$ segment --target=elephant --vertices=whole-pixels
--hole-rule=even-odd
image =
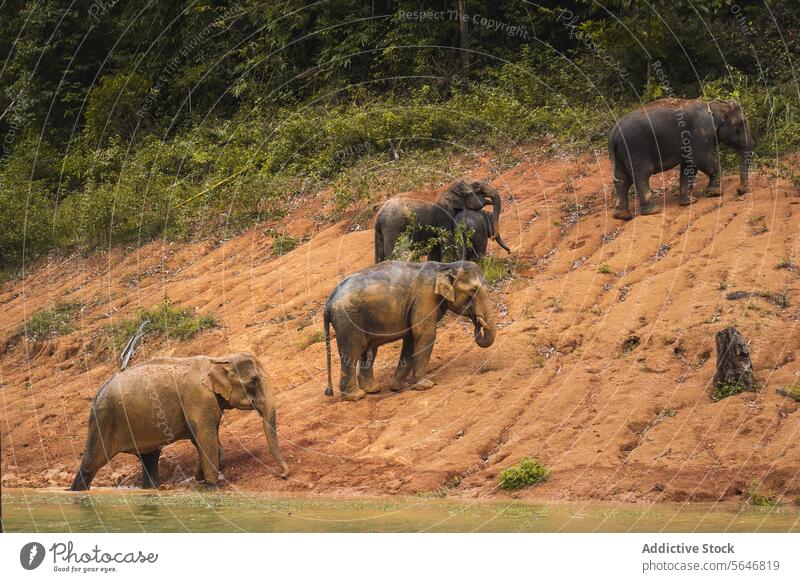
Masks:
[[[494,239],[508,254],[512,252],[502,239],[499,234],[494,232],[492,225],[496,223],[494,212],[476,211],[464,209],[455,216],[456,225],[461,225],[464,238],[456,241],[460,260],[478,261],[487,254],[488,239]]]
[[[499,232],[499,220],[501,205],[499,193],[484,181],[476,181],[469,185],[460,179],[444,191],[435,203],[405,198],[390,198],[377,213],[374,230],[375,252],[375,262],[378,263],[391,258],[396,242],[409,226],[413,224],[412,241],[418,243],[425,243],[440,235],[443,228],[451,237],[455,227],[454,217],[460,211],[466,209],[481,211],[485,204],[485,199],[490,199],[494,209],[493,218],[493,232]],[[442,244],[435,244],[427,254],[428,260],[441,261],[443,254]]]
[[[139,456],[142,467],[142,488],[155,488],[159,486],[158,463],[162,447],[178,440],[191,439],[197,450],[204,480],[198,484],[205,488],[216,488],[219,480],[220,449],[218,431],[223,411],[229,409],[257,410],[263,421],[264,432],[273,458],[280,467],[280,477],[288,477],[289,469],[281,454],[278,444],[274,398],[266,379],[266,374],[257,359],[247,352],[220,357],[199,356],[183,358],[172,357],[156,358],[121,371],[102,385],[93,401],[90,413],[87,439],[79,468],[70,489],[74,491],[87,490],[98,471],[120,452]]]
[[[429,389],[435,384],[423,376],[427,368],[436,337],[437,323],[448,310],[468,317],[474,325],[474,339],[478,346],[486,349],[494,343],[497,331],[496,320],[487,284],[479,267],[474,263],[463,261],[444,263],[432,261],[417,263],[386,261],[354,273],[341,281],[328,298],[323,316],[327,363],[327,396],[333,396],[331,374],[330,325],[334,328],[341,366],[339,388],[342,399],[357,400],[369,393],[380,392],[373,379],[373,366],[379,346],[402,339],[401,355],[390,388],[394,391],[402,390],[407,376],[411,372],[411,387],[417,390]],[[360,392],[355,393],[356,365]]]
[[[651,196],[649,181],[651,175],[680,166],[680,186],[679,205],[693,204],[692,192],[697,171],[703,171],[709,178],[706,196],[721,196],[720,171],[716,149],[719,143],[733,147],[740,155],[740,185],[736,192],[741,195],[749,192],[748,175],[754,142],[740,103],[736,100],[720,101],[660,99],[630,113],[618,120],[610,132],[608,146],[615,192],[615,205],[613,216],[618,219],[629,220],[631,216],[628,205],[628,191],[633,184],[639,199],[639,215],[657,214],[658,209]]]

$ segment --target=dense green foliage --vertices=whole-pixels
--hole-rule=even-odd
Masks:
[[[793,65],[800,50],[795,41],[800,25],[794,1],[712,0],[582,0],[542,3],[467,1],[468,37],[461,39],[456,1],[421,3],[408,0],[260,1],[256,0],[102,1],[8,0],[0,16],[0,210],[0,270],[53,248],[85,248],[162,237],[222,236],[257,221],[282,218],[291,200],[333,185],[338,210],[374,191],[387,166],[435,151],[463,152],[479,146],[502,148],[525,141],[543,141],[553,148],[601,147],[615,116],[641,102],[664,96],[740,97],[759,140],[758,156],[764,161],[797,146],[800,136]],[[366,159],[374,172],[347,174]]]

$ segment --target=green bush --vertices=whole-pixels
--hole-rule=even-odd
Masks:
[[[24,330],[26,335],[30,338],[39,341],[52,338],[57,336],[69,334],[73,331],[73,322],[81,306],[77,303],[71,302],[59,302],[54,307],[47,309],[43,309],[37,312],[26,322]]]
[[[549,468],[532,458],[525,458],[519,463],[503,470],[499,476],[499,484],[502,489],[511,490],[516,490],[543,482],[549,478],[550,474]]]
[[[202,315],[196,314],[188,309],[173,306],[166,294],[159,305],[151,309],[138,309],[135,318],[126,320],[114,326],[112,330],[118,342],[124,345],[144,321],[150,321],[145,329],[145,335],[158,336],[173,338],[184,341],[190,339],[204,330],[213,328],[217,326],[216,318],[209,314]]]
[[[505,261],[488,255],[481,258],[479,265],[481,267],[485,279],[489,285],[494,285],[510,275],[511,271]]]
[[[776,507],[782,504],[776,495],[770,492],[761,491],[756,482],[754,480],[751,484],[746,496],[746,502],[750,505],[756,507]]]
[[[800,384],[795,384],[790,386],[785,387],[778,390],[779,393],[792,399],[800,403]]]
[[[325,336],[323,330],[316,330],[307,335],[305,339],[301,342],[300,349],[303,350],[314,344],[322,342],[325,340]]]
[[[737,383],[731,383],[717,382],[712,393],[712,400],[716,402],[728,397],[736,395],[744,391],[744,387]]]

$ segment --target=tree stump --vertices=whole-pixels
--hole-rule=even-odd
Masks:
[[[713,384],[715,388],[722,385],[739,386],[742,390],[751,391],[755,390],[755,386],[751,359],[748,346],[740,332],[735,327],[728,327],[717,332],[716,337],[717,361]]]

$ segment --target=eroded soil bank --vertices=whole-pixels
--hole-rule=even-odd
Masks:
[[[355,403],[326,398],[324,343],[318,341],[323,303],[339,279],[372,262],[372,232],[345,220],[334,225],[316,222],[331,206],[324,194],[297,207],[280,229],[308,241],[286,255],[272,256],[273,239],[262,224],[230,240],[185,244],[154,242],[141,247],[39,260],[0,290],[0,377],[2,400],[2,478],[4,486],[68,486],[82,451],[90,402],[100,384],[116,370],[118,354],[111,350],[108,327],[169,296],[173,304],[216,315],[222,326],[185,342],[166,340],[144,342],[134,361],[157,355],[220,354],[244,350],[255,352],[269,369],[277,397],[279,432],[293,475],[286,481],[278,479],[255,413],[226,412],[220,436],[230,458],[224,476],[238,490],[364,495],[438,495],[559,500],[667,501],[735,499],[754,485],[789,500],[800,493],[799,405],[775,391],[795,381],[800,305],[800,270],[794,264],[799,242],[800,190],[785,182],[754,175],[752,195],[735,197],[736,176],[725,177],[723,198],[702,198],[689,209],[677,206],[675,174],[653,179],[653,187],[666,187],[664,213],[623,222],[612,219],[609,167],[605,157],[577,159],[535,159],[490,177],[488,168],[476,168],[471,177],[490,178],[504,195],[503,235],[514,254],[492,248],[493,255],[506,259],[511,275],[498,282],[494,294],[501,329],[493,347],[480,350],[471,339],[471,324],[451,315],[442,322],[430,368],[437,385],[428,392],[384,393]],[[760,390],[713,402],[709,396],[714,367],[714,333],[734,323],[749,341]],[[83,305],[72,333],[38,343],[18,334],[23,322],[38,310],[66,300]],[[497,489],[498,471],[526,456],[536,456],[553,469],[549,482],[511,495]],[[187,442],[166,448],[160,466],[167,487],[180,488],[194,472],[197,455]],[[122,454],[97,477],[97,485],[138,485],[138,461]],[[386,382],[395,364],[399,346],[387,346],[378,357],[376,378]],[[725,299],[736,290],[760,293],[738,300]],[[435,191],[412,193],[432,200]]]

